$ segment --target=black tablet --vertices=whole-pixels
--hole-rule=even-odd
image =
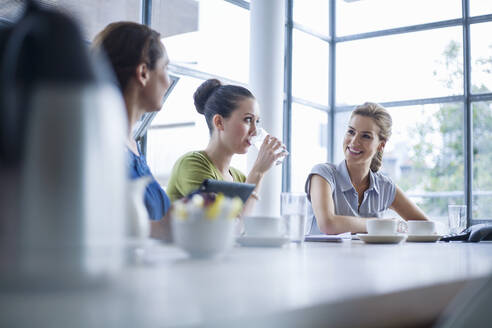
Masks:
[[[237,196],[245,203],[255,188],[255,184],[244,183],[230,182],[222,181],[211,179],[205,179],[202,183],[198,190],[200,192],[205,192],[222,193],[226,196],[231,198]]]

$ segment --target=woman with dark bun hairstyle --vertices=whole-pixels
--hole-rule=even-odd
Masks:
[[[382,162],[384,148],[391,135],[392,119],[386,109],[376,103],[365,103],[355,108],[352,113],[344,139],[343,144],[344,159],[340,164],[336,165],[325,163],[314,166],[306,181],[305,190],[311,203],[314,216],[310,233],[315,234],[319,233],[334,234],[349,232],[355,233],[366,232],[366,219],[375,218],[381,217],[384,211],[390,208],[394,210],[405,220],[427,220],[426,216],[414,203],[410,201],[400,188],[388,177],[379,172]]]
[[[240,171],[230,166],[233,154],[243,154],[247,152],[252,143],[252,137],[257,135],[257,130],[259,122],[259,109],[255,98],[249,90],[241,86],[231,85],[223,85],[218,79],[209,79],[199,86],[194,95],[194,101],[196,109],[200,114],[204,115],[210,132],[210,140],[205,150],[189,152],[177,160],[173,168],[167,189],[168,194],[173,201],[183,197],[199,187],[203,180],[208,178],[217,180],[252,183],[256,185],[255,190],[246,203],[243,213],[248,213],[258,198],[258,194],[264,174],[270,169],[279,158],[285,156],[284,145],[275,137],[267,136],[259,150],[258,156],[253,167],[247,177]]]
[[[110,24],[94,38],[93,48],[103,50],[109,60],[117,79],[118,84],[124,99],[129,124],[127,143],[129,172],[130,178],[134,179],[145,176],[151,177],[151,181],[146,188],[144,200],[151,222],[151,236],[163,239],[170,239],[168,211],[170,204],[170,200],[165,192],[153,176],[132,135],[132,128],[143,114],[160,110],[165,92],[170,87],[170,80],[167,70],[169,59],[165,48],[160,39],[159,33],[144,25],[131,22],[117,22]]]

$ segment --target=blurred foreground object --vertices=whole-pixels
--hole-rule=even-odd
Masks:
[[[47,288],[90,283],[120,269],[123,256],[122,247],[125,235],[125,216],[126,178],[124,144],[126,129],[126,119],[123,102],[120,93],[111,81],[112,76],[101,58],[91,58],[78,27],[71,19],[60,13],[42,8],[33,1],[29,1],[25,14],[13,26],[0,30],[0,182],[0,204],[1,208],[0,231],[0,288]]]

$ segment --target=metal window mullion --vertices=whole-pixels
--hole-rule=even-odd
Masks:
[[[470,97],[470,101],[473,102],[479,102],[488,101],[492,101],[492,93],[485,93],[483,94],[471,94]]]
[[[329,7],[330,12],[329,15],[329,62],[328,101],[329,105],[328,120],[328,124],[329,128],[327,132],[327,145],[328,149],[327,154],[327,162],[334,163],[335,141],[335,118],[336,96],[336,43],[337,43],[336,38],[336,0],[330,0]]]
[[[152,4],[152,0],[141,0],[142,2],[142,24],[149,26],[151,25]]]
[[[472,220],[473,194],[473,175],[472,130],[473,126],[471,108],[471,81],[470,74],[471,70],[470,41],[469,7],[469,0],[462,0],[463,28],[463,61],[464,65],[463,70],[464,96],[464,130],[465,170],[464,174],[465,180],[465,202],[467,205],[467,226],[470,226]]]
[[[293,103],[297,103],[307,107],[309,107],[323,111],[327,113],[329,112],[329,107],[326,105],[322,105],[305,99],[292,96],[292,101]]]
[[[191,68],[171,62],[168,66],[168,71],[177,75],[186,76],[198,79],[205,80],[214,78],[219,80],[224,83],[229,84],[238,85],[248,87],[247,83],[241,82],[226,78],[222,76],[216,75],[206,72]]]
[[[336,38],[336,42],[345,42],[365,39],[400,34],[423,31],[456,26],[460,26],[464,24],[462,17],[457,19],[453,19],[422,24],[399,27],[375,31],[368,32],[342,36]],[[489,14],[472,17],[468,17],[468,24],[474,24],[492,21],[492,14]]]
[[[284,91],[285,97],[283,119],[283,140],[289,152],[292,153],[291,148],[292,120],[292,55],[293,47],[292,49],[293,37],[293,0],[285,0],[286,2],[285,46],[284,79]],[[282,171],[282,191],[287,192],[291,190],[291,156],[287,156],[284,160]]]
[[[395,101],[383,102],[376,102],[383,106],[387,108],[392,107],[398,107],[419,105],[434,104],[450,103],[455,102],[464,102],[464,95],[458,95],[456,96],[451,96],[428,98],[421,98],[406,100]],[[337,106],[335,109],[336,113],[341,112],[352,111],[356,105],[349,105]]]
[[[184,122],[165,124],[161,124],[153,125],[148,127],[148,130],[164,130],[180,128],[187,127],[192,127],[196,125],[197,124],[193,121],[188,121],[190,122]]]
[[[326,42],[330,42],[330,37],[317,32],[310,28],[298,23],[294,22],[293,23],[293,28],[307,34],[320,39],[321,40]]]
[[[378,37],[415,32],[423,31],[456,26],[459,26],[463,24],[463,20],[459,18],[458,19],[454,19],[423,24],[407,26],[388,29],[369,32],[355,34],[338,37],[336,37],[336,42],[343,42],[359,40]]]
[[[142,15],[141,20],[142,24],[149,26],[151,25],[152,2],[152,1],[153,0],[141,0],[141,7]],[[143,157],[147,155],[147,144],[148,136],[147,131],[146,129],[145,133],[136,140],[140,145],[140,149],[142,153]]]
[[[224,0],[224,1],[232,4],[244,9],[249,10],[250,10],[250,3],[246,1],[242,0]]]
[[[488,22],[492,21],[492,14],[485,14],[487,15],[483,15],[471,17],[468,18],[468,23],[471,24],[475,24],[479,23]]]

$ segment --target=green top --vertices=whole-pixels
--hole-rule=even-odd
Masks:
[[[225,180],[222,175],[204,151],[192,151],[179,158],[173,167],[171,175],[166,191],[172,202],[185,196],[198,188],[205,179]],[[246,177],[242,172],[230,166],[229,171],[233,178],[233,182],[246,182]]]

